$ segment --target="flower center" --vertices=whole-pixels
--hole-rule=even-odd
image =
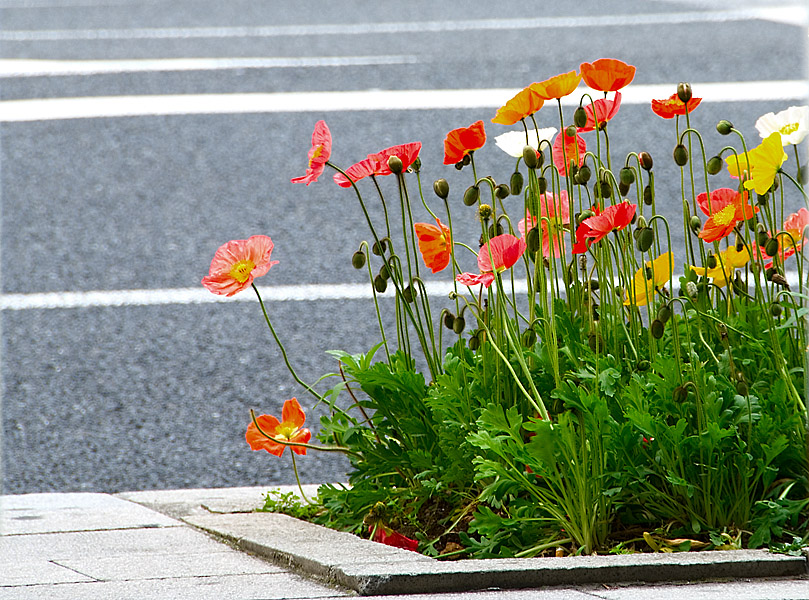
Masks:
[[[276,429],[275,435],[272,436],[280,439],[291,440],[297,429],[293,424],[289,424],[281,423]]]
[[[725,226],[735,221],[735,207],[733,204],[729,204],[719,211],[713,214],[713,218],[715,223],[722,226]]]
[[[322,155],[323,151],[323,145],[317,145],[313,150],[312,156],[311,157],[309,161],[309,166],[311,167],[314,161]]]
[[[779,131],[782,135],[788,135],[795,132],[799,129],[799,123],[789,123],[781,128]]]
[[[231,277],[240,283],[244,283],[249,277],[252,271],[255,267],[255,264],[250,259],[245,259],[234,264],[231,268],[229,273]]]

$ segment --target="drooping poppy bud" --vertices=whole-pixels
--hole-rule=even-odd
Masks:
[[[466,206],[471,206],[477,203],[480,193],[479,187],[475,185],[471,185],[465,192],[463,197],[463,201]]]
[[[403,162],[398,156],[394,155],[389,157],[388,162],[388,166],[391,172],[395,174],[400,174],[403,170]]]
[[[686,148],[683,144],[678,144],[674,149],[673,153],[673,157],[675,162],[678,166],[685,166],[688,162],[688,152]]]
[[[778,253],[779,247],[779,243],[777,238],[771,237],[767,242],[764,247],[765,252],[768,256],[773,257]]]
[[[653,160],[650,154],[644,151],[639,154],[639,158],[640,162],[642,168],[647,171],[651,171],[653,167]]]
[[[643,191],[643,201],[646,206],[651,206],[653,202],[653,193],[651,185],[646,185]]]
[[[649,227],[641,229],[638,237],[637,244],[638,248],[640,252],[647,252],[651,247],[655,239],[654,230]]]
[[[447,199],[449,192],[449,185],[446,179],[440,178],[434,182],[433,187],[434,192],[439,198],[443,199]]]
[[[579,168],[574,179],[575,183],[582,185],[586,185],[591,176],[591,170],[586,164]]]
[[[447,310],[444,314],[443,321],[443,325],[448,329],[452,330],[454,323],[455,319],[455,315],[451,312]]]
[[[540,194],[545,194],[547,190],[547,181],[545,177],[539,177],[537,181]]]
[[[504,184],[499,184],[495,189],[495,195],[498,199],[502,200],[506,198],[510,195],[510,190],[508,185]]]
[[[353,254],[351,259],[352,265],[355,269],[361,269],[365,266],[366,262],[366,257],[364,253],[360,249]]]
[[[717,132],[722,135],[726,135],[730,134],[733,129],[733,125],[729,120],[722,119],[717,123],[716,128]]]
[[[620,182],[628,186],[632,185],[635,180],[635,176],[633,170],[629,167],[624,167],[619,171]]]
[[[523,149],[523,153],[522,157],[525,164],[529,169],[534,169],[538,167],[539,162],[536,150],[530,145],[526,145]]]
[[[657,319],[663,323],[663,324],[667,323],[671,316],[672,312],[670,306],[667,304],[662,304],[659,308],[657,312]]]
[[[722,170],[723,162],[720,156],[712,156],[707,162],[707,172],[711,175],[716,175]]]
[[[587,111],[582,107],[580,106],[575,110],[573,119],[576,127],[581,128],[586,126],[587,122]]]
[[[455,333],[460,335],[463,331],[465,327],[465,319],[459,315],[454,320],[452,329]]]
[[[538,227],[533,227],[527,232],[526,237],[526,242],[527,250],[532,254],[538,251],[541,247],[540,233]]]
[[[521,172],[515,171],[512,175],[510,179],[510,193],[513,195],[519,195],[523,188],[524,182],[524,178]]]
[[[690,219],[689,225],[694,233],[698,234],[702,226],[702,223],[700,219],[697,215],[693,215]]]
[[[386,251],[387,245],[385,239],[383,239],[378,242],[375,242],[372,246],[372,252],[374,255],[381,256]]]
[[[385,292],[387,288],[387,281],[383,278],[378,275],[374,278],[373,285],[376,292],[381,294]]]
[[[652,321],[650,326],[650,330],[652,335],[655,339],[661,339],[663,335],[665,327],[663,322],[657,318]]]

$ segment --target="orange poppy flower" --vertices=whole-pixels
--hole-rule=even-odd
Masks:
[[[693,97],[689,100],[687,105],[681,101],[676,92],[668,98],[661,100],[651,100],[651,106],[654,113],[665,119],[671,119],[675,116],[693,112],[696,107],[701,103],[702,98]]]
[[[697,201],[703,212],[709,217],[699,234],[700,238],[709,243],[722,239],[731,233],[740,222],[750,218],[759,211],[758,207],[752,207],[748,202],[748,192],[742,194],[732,188],[721,188],[711,192],[709,201],[707,193],[698,194]]]
[[[525,88],[512,98],[503,106],[499,108],[495,116],[491,121],[496,124],[511,125],[535,113],[542,108],[544,102],[530,86]]]
[[[311,438],[311,433],[309,429],[303,427],[305,420],[305,414],[296,398],[292,398],[284,403],[282,411],[282,421],[271,415],[262,415],[257,417],[256,421],[263,432],[274,438],[297,443],[307,443]],[[246,430],[246,441],[253,450],[265,450],[271,454],[280,457],[287,446],[269,439],[259,432],[255,424],[251,422]],[[290,446],[292,451],[300,455],[305,455],[307,448],[298,446]]]
[[[452,242],[449,228],[442,224],[437,218],[437,225],[433,225],[424,223],[415,223],[414,226],[419,248],[426,266],[436,273],[444,269],[449,263],[451,255]]]
[[[580,67],[581,75],[586,85],[593,89],[605,92],[616,91],[621,89],[630,83],[633,79],[636,71],[635,67],[616,59],[603,58],[597,60],[592,63],[581,63]]]
[[[528,87],[538,94],[539,98],[543,100],[559,99],[572,93],[578,86],[581,80],[581,76],[575,70],[567,73],[560,74],[540,82],[533,83]]]
[[[567,174],[567,166],[572,163],[581,166],[584,162],[586,150],[586,144],[583,138],[576,133],[572,136],[568,136],[566,131],[561,131],[555,138],[552,148],[552,154],[553,162],[562,177]],[[563,138],[564,140],[564,149],[563,146]]]
[[[291,183],[304,183],[308,186],[311,183],[316,181],[325,168],[326,163],[330,157],[332,141],[330,132],[325,122],[321,120],[316,123],[312,137],[312,146],[308,153],[309,161],[306,173],[304,176],[291,179]]]
[[[587,121],[584,127],[578,128],[578,132],[588,132],[596,129],[596,122],[599,129],[603,130],[608,122],[616,115],[621,104],[621,93],[616,91],[614,100],[602,99],[595,100],[592,104],[587,104],[583,107],[587,117]]]
[[[211,263],[208,276],[204,277],[201,282],[203,286],[213,293],[220,295],[231,296],[250,286],[255,278],[265,275],[272,266],[279,262],[269,260],[274,246],[272,240],[266,235],[256,235],[244,240],[233,240],[221,246],[216,252]]]
[[[455,164],[461,161],[468,153],[482,148],[485,143],[486,139],[483,120],[479,120],[468,127],[457,128],[449,132],[444,141],[445,154],[444,161],[444,165]]]

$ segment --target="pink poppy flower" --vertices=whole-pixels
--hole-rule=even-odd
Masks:
[[[481,284],[488,288],[495,279],[495,272],[499,273],[513,266],[523,254],[526,248],[525,241],[510,234],[503,234],[493,238],[481,248],[478,254],[478,261],[479,273],[461,273],[455,278],[459,283],[469,286]]]
[[[374,154],[369,155],[368,158],[377,161],[377,168],[374,174],[382,176],[391,174],[388,164],[390,157],[396,156],[403,162],[403,171],[409,168],[418,156],[422,146],[421,142],[414,142],[412,143],[402,144],[391,147]]]
[[[339,172],[334,174],[333,179],[336,184],[342,187],[347,188],[351,187],[351,182],[348,178],[349,176],[354,183],[368,176],[376,174],[377,166],[377,161],[371,158],[367,158],[345,169],[346,176]]]
[[[542,253],[544,257],[558,257],[564,255],[564,226],[570,224],[569,211],[569,202],[566,190],[561,190],[558,197],[548,193],[540,195],[540,216],[548,220],[541,220]],[[537,218],[533,216],[526,210],[526,218],[518,221],[518,228],[524,240],[527,232],[537,224]]]
[[[801,208],[796,213],[792,213],[784,222],[782,231],[778,234],[779,248],[779,255],[782,262],[786,259],[801,251],[803,247],[808,234],[807,229],[809,226],[809,211],[805,208]],[[770,260],[765,266],[765,268],[771,268],[774,261]],[[766,257],[762,248],[761,253]],[[790,235],[784,235],[785,232]]]
[[[590,245],[601,240],[613,231],[620,231],[631,223],[638,205],[622,202],[608,207],[601,212],[597,206],[592,207],[597,214],[582,221],[576,232],[576,240],[572,252],[576,254],[584,253]]]
[[[580,167],[584,163],[586,148],[586,144],[583,138],[575,134],[569,137],[566,132],[562,130],[556,137],[552,146],[552,152],[553,162],[561,176],[567,175],[567,165],[573,163]],[[564,140],[564,149],[563,146],[563,138]]]
[[[578,132],[588,132],[596,129],[596,120],[598,123],[598,127],[603,130],[608,122],[617,114],[621,104],[621,93],[616,91],[614,100],[602,99],[595,100],[592,104],[588,103],[583,106],[584,110],[587,115],[587,121],[584,127],[578,128]]]
[[[209,271],[209,275],[202,279],[202,285],[213,293],[220,295],[231,296],[250,286],[255,278],[265,275],[271,266],[279,262],[269,260],[274,246],[269,236],[257,235],[244,240],[233,240],[221,246],[216,252],[212,260]]]
[[[316,123],[312,137],[312,146],[308,153],[309,161],[306,173],[304,176],[291,179],[291,183],[305,183],[308,187],[309,183],[315,182],[322,173],[329,158],[331,153],[331,135],[325,121],[321,120]]]

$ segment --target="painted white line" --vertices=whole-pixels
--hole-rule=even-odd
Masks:
[[[317,112],[463,109],[496,108],[502,105],[519,90],[515,89],[467,89],[463,90],[384,90],[321,92],[155,95],[12,100],[0,102],[0,122],[12,122],[71,119],[163,115]],[[760,101],[798,101],[803,104],[809,94],[809,82],[802,80],[788,81],[760,81],[725,83],[692,83],[694,93],[706,102]],[[647,104],[654,98],[665,98],[672,94],[677,85],[673,84],[633,85],[622,91],[624,104]],[[565,105],[578,105],[580,95],[574,94],[562,100]]]
[[[677,25],[697,23],[717,23],[766,19],[772,16],[773,9],[750,8],[744,9],[718,11],[586,16],[494,19],[457,20],[363,23],[317,24],[271,26],[170,28],[95,29],[29,30],[12,30],[0,31],[0,41],[18,42],[41,41],[75,41],[163,39],[237,38],[254,37],[345,36],[352,35],[469,32],[489,30],[510,30],[609,27],[627,27],[649,25]],[[795,8],[796,25],[801,25],[800,19],[806,16]]]
[[[201,58],[167,59],[101,60],[51,60],[29,59],[0,59],[0,78],[23,77],[93,75],[144,72],[206,71],[223,70],[291,68],[332,67],[413,64],[418,62],[417,57],[400,55],[380,55],[374,56],[277,57],[255,58]]]

